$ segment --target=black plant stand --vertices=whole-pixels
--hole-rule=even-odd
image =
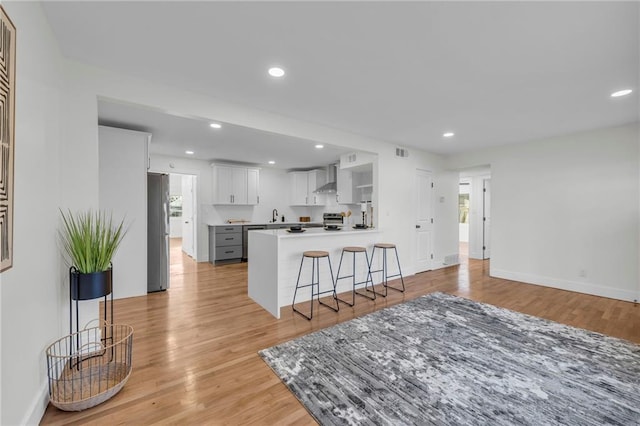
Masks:
[[[70,335],[74,335],[73,324],[73,305],[75,300],[75,333],[77,333],[76,346],[78,351],[80,351],[79,330],[79,307],[78,302],[81,300],[90,300],[103,297],[103,333],[100,341],[106,342],[113,339],[111,336],[107,336],[107,324],[113,324],[113,303],[112,280],[113,268],[111,264],[107,271],[85,274],[81,273],[72,265],[69,270],[69,281],[70,285],[69,298],[69,317]],[[110,318],[107,317],[107,302],[109,296]],[[75,365],[80,369],[80,362],[84,359],[80,356]],[[73,348],[69,348],[70,354]],[[72,368],[74,363],[69,366]],[[106,320],[110,319],[110,322]]]

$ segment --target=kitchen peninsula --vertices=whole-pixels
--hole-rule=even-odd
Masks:
[[[303,251],[311,250],[329,251],[334,277],[337,273],[342,248],[348,246],[364,246],[370,252],[372,245],[379,239],[379,231],[375,229],[366,229],[358,230],[346,229],[331,231],[319,228],[314,228],[298,233],[292,233],[285,229],[252,231],[249,240],[249,256],[251,260],[248,265],[248,295],[276,318],[280,318],[280,309],[292,303]],[[331,285],[330,275],[325,260],[320,261],[320,280],[322,289],[329,289]],[[311,261],[306,261],[301,273],[301,280],[306,284],[311,283]],[[363,259],[357,259],[357,281],[364,281],[367,269]],[[351,255],[345,255],[343,262],[341,276],[351,274],[352,266]],[[351,290],[351,279],[345,279],[338,282],[337,293]],[[298,292],[297,301],[308,301],[310,297],[310,286]]]

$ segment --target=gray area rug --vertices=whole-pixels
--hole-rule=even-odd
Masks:
[[[261,351],[259,353],[320,424],[422,425],[640,425],[640,346],[629,342],[442,293],[434,293]]]

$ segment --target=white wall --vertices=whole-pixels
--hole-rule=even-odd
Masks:
[[[182,195],[182,176],[184,176],[180,174],[170,173],[169,176],[169,191],[170,195],[175,195],[179,196]]]
[[[394,145],[389,145],[379,152],[378,169],[374,168],[374,185],[378,186],[378,200],[374,217],[382,233],[381,239],[397,244],[403,270],[406,275],[414,273],[417,249],[415,221],[416,215],[416,169],[432,171],[434,186],[432,204],[434,213],[433,246],[434,259],[432,263],[434,269],[446,266],[445,257],[450,256],[457,258],[458,250],[457,210],[458,173],[443,171],[440,156],[409,149],[410,156],[405,158],[396,157]]]
[[[459,262],[458,196],[458,174],[454,172],[445,172],[441,171],[435,173],[434,184],[435,185],[433,202],[434,208],[434,260],[432,263],[433,269],[450,266]]]
[[[115,224],[124,219],[127,232],[113,258],[113,297],[117,299],[138,296],[147,294],[147,165],[148,161],[147,148],[150,134],[146,133],[110,127],[99,126],[99,208],[107,214],[111,214]]]
[[[0,423],[4,425],[25,424],[37,424],[44,410],[47,399],[45,350],[49,343],[68,333],[68,273],[57,244],[58,207],[97,206],[96,187],[91,185],[97,175],[97,164],[90,160],[77,162],[76,153],[97,153],[96,138],[86,137],[86,126],[81,123],[72,131],[67,128],[69,122],[66,116],[68,101],[73,95],[67,90],[61,70],[60,55],[39,4],[29,2],[21,3],[4,1],[3,6],[17,28],[16,148],[15,155],[14,258],[13,267],[0,275],[0,306],[2,352],[0,369],[1,379]],[[77,151],[71,150],[68,137],[83,134],[82,141],[84,145]],[[72,177],[78,181],[77,185],[63,187]],[[86,185],[91,186],[91,191],[85,192]]]
[[[491,164],[492,199],[491,276],[500,277],[625,300],[633,300],[639,298],[638,283],[639,186],[638,147],[639,132],[637,124],[575,134],[455,156],[449,159],[450,168],[461,169],[476,165]]]

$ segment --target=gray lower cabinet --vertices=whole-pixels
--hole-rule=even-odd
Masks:
[[[247,258],[247,241],[242,241],[247,235],[243,230],[243,225],[210,225],[209,228],[209,259],[210,263],[226,263],[239,262]],[[299,225],[305,227],[323,227],[322,223],[270,223],[266,224],[258,224],[244,225],[245,229],[287,229],[294,225]],[[243,242],[245,246],[243,251]]]
[[[240,262],[242,258],[242,225],[224,225],[222,226],[209,226],[209,261],[212,263],[231,262],[235,261]]]

